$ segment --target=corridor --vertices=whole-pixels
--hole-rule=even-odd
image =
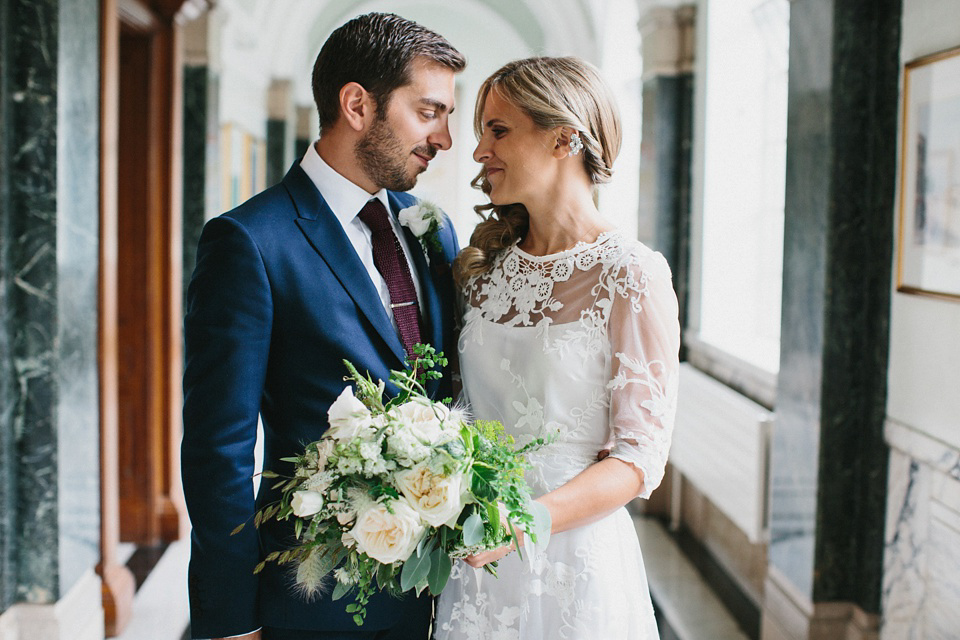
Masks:
[[[595,185],[594,202],[605,220],[666,258],[679,304],[681,345],[676,418],[664,480],[649,498],[629,503],[663,640],[949,640],[960,637],[960,335],[960,13],[960,0],[9,0],[0,4],[0,616],[0,640],[190,640],[187,574],[192,530],[181,483],[185,307],[204,224],[279,183],[321,136],[310,76],[319,50],[335,29],[362,12],[395,12],[444,36],[468,61],[455,78],[450,149],[439,152],[410,193],[442,207],[466,247],[489,197],[471,185],[481,168],[475,159],[474,108],[483,80],[508,61],[535,56],[576,56],[597,67],[618,105],[622,139],[611,183]],[[252,402],[249,447],[259,406]],[[262,466],[262,423],[256,465]]]

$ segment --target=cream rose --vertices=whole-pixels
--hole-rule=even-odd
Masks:
[[[439,527],[460,515],[464,505],[462,498],[463,475],[458,473],[450,476],[439,475],[432,472],[427,464],[422,464],[409,470],[398,472],[395,477],[397,486],[423,520],[433,527]]]
[[[444,422],[449,414],[449,409],[444,405],[437,403],[433,403],[426,399],[415,398],[391,410],[391,414],[408,428],[422,442],[434,444],[438,442],[444,434]]]
[[[332,438],[343,441],[353,440],[369,427],[371,420],[371,413],[363,403],[354,396],[352,387],[347,386],[330,407],[328,411],[328,419],[331,427],[326,433]]]
[[[308,517],[317,513],[323,508],[324,502],[323,496],[319,493],[315,491],[295,491],[291,503],[292,510],[297,517]]]
[[[386,564],[406,560],[415,550],[426,529],[416,513],[403,499],[391,501],[392,514],[385,503],[376,503],[358,515],[356,523],[350,532],[357,545],[358,549],[377,561]]]

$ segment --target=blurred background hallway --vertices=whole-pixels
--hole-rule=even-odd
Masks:
[[[508,60],[535,55],[577,55],[598,66],[617,94],[625,131],[615,181],[600,191],[600,208],[613,222],[668,257],[681,306],[683,368],[676,433],[666,480],[648,502],[632,504],[664,640],[918,640],[960,638],[960,255],[960,0],[1,0],[0,16],[0,640],[178,640],[189,637],[186,592],[189,525],[179,484],[183,298],[202,224],[278,181],[319,133],[309,82],[314,59],[331,30],[368,10],[396,12],[438,31],[467,56],[468,68],[457,80],[452,151],[440,154],[413,192],[443,206],[466,245],[483,196],[473,188],[473,101],[482,79]]]

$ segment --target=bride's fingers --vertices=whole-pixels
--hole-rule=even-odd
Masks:
[[[509,545],[495,550],[484,552],[464,558],[465,562],[473,568],[480,568],[490,563],[498,560],[508,554],[513,549]]]

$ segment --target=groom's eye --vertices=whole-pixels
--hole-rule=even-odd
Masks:
[[[434,111],[422,111],[421,114],[423,118],[428,120],[430,119],[434,119],[436,116],[436,112]]]

